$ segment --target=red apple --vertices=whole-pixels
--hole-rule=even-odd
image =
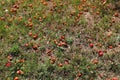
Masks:
[[[89,44],[90,48],[93,48],[94,46],[95,45],[91,43]]]
[[[21,74],[23,74],[23,71],[22,70],[18,70],[16,73],[20,75]]]
[[[29,36],[32,36],[32,32],[29,32]]]
[[[114,77],[110,80],[118,80],[118,78]]]
[[[19,78],[17,77],[15,77],[14,80],[19,80]]]
[[[114,46],[109,46],[109,49],[112,49],[113,47]]]
[[[37,45],[33,45],[33,49],[36,50],[38,49],[38,46]]]
[[[59,63],[59,67],[62,67],[64,65],[61,63]]]
[[[100,57],[103,56],[103,51],[101,51],[98,53]]]
[[[27,43],[26,42],[25,47],[28,47],[30,45]]]
[[[33,37],[33,39],[37,39],[38,37],[38,35],[36,33]]]
[[[11,62],[7,62],[5,65],[6,67],[10,67],[11,66]]]

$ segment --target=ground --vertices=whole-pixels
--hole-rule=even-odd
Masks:
[[[90,0],[8,0],[0,1],[0,59],[0,80],[120,80],[120,12],[119,1],[111,0],[94,0],[96,1]]]

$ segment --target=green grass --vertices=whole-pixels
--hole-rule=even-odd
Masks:
[[[113,8],[110,6],[116,6],[117,2],[112,0],[107,0],[106,3],[101,0],[95,0],[93,3],[93,0],[8,0],[4,1],[0,1],[0,59],[0,80],[18,80],[14,78],[19,78],[19,80],[107,80],[107,79],[114,80],[114,78],[120,79],[120,54],[119,56],[120,50],[120,14],[119,10]],[[103,52],[103,56],[100,56],[100,52]],[[89,46],[93,43],[93,47]]]

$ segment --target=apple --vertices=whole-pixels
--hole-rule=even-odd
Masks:
[[[118,80],[118,78],[114,77],[110,80]]]
[[[95,45],[91,43],[89,44],[90,48],[93,48],[94,46]]]
[[[99,51],[99,53],[98,53],[100,57],[103,56],[103,51]]]
[[[36,50],[38,49],[38,46],[37,45],[33,45],[33,49]]]
[[[11,62],[7,62],[5,65],[6,67],[10,67],[11,66]]]
[[[15,77],[14,80],[19,80],[19,78],[17,77]]]
[[[92,62],[94,64],[98,64],[99,61],[97,59],[93,59]]]
[[[117,17],[120,15],[117,13],[115,13],[114,16]]]
[[[38,37],[38,35],[36,33],[33,37],[33,39],[37,39]]]
[[[109,46],[109,49],[112,49],[113,47],[114,46]]]
[[[61,63],[59,63],[59,67],[62,67],[64,65]]]
[[[27,43],[26,42],[25,47],[28,47],[30,45]]]
[[[32,32],[29,32],[29,36],[32,36]]]
[[[69,63],[70,62],[66,59],[64,62],[64,64],[68,65]]]
[[[18,70],[16,73],[20,75],[21,74],[23,74],[23,71],[22,70]]]
[[[78,73],[77,76],[80,77],[83,75],[80,73]]]
[[[27,6],[31,7],[34,5],[30,4]]]

